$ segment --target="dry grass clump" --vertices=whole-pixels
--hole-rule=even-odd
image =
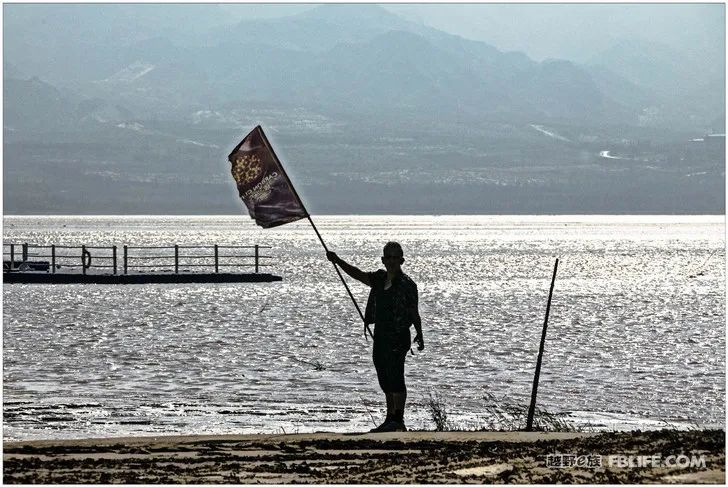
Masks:
[[[429,410],[431,418],[435,424],[436,431],[451,431],[454,427],[448,419],[445,403],[439,395],[440,394],[430,392],[425,404]]]
[[[492,430],[505,430],[512,431],[525,429],[528,413],[529,406],[525,404],[516,404],[507,402],[504,398],[499,400],[492,394],[486,393],[484,397],[485,403],[485,429]],[[534,412],[533,429],[537,431],[562,432],[572,432],[577,431],[575,427],[564,420],[563,415],[556,413],[552,413],[544,409],[536,407]]]
[[[484,397],[484,412],[475,428],[476,430],[493,431],[517,431],[525,429],[528,412],[528,405],[511,403],[503,398],[499,399],[487,392]],[[459,431],[472,430],[473,426],[466,427],[451,420],[448,416],[448,406],[438,393],[429,392],[428,397],[424,403],[435,426],[435,431]],[[552,413],[544,409],[536,407],[534,414],[533,430],[537,431],[560,432],[573,432],[581,431],[564,419],[565,414]]]

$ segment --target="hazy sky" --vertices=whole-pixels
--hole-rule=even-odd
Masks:
[[[724,49],[725,31],[725,6],[721,4],[399,4],[382,4],[391,11],[411,20],[472,39],[485,41],[503,50],[520,50],[536,60],[552,57],[568,59],[581,62],[586,61],[596,50],[605,49],[619,39],[636,38],[667,44],[673,47],[696,52],[707,49]],[[239,18],[272,17],[296,14],[314,6],[305,4],[288,4],[270,5],[258,4],[236,5],[227,4],[223,7]]]

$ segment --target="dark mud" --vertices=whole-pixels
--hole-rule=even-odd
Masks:
[[[486,483],[725,483],[725,432],[718,430],[692,431],[663,430],[652,432],[607,433],[569,438],[550,434],[530,438],[516,432],[510,434],[464,433],[448,436],[425,432],[379,435],[347,435],[333,434],[232,437],[205,439],[201,437],[99,440],[11,443],[4,444],[4,483],[76,483],[166,483],[315,483],[340,484],[417,483],[423,484]],[[640,455],[644,456],[703,455],[706,466],[684,467],[647,466],[622,468],[606,465],[607,455]],[[603,466],[547,467],[546,456],[555,453],[602,456]]]

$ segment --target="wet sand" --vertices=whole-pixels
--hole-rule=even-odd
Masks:
[[[323,483],[327,484],[424,483],[725,483],[725,433],[721,430],[686,431],[663,430],[650,432],[602,433],[484,432],[418,432],[371,434],[347,434],[323,433],[284,435],[167,436],[152,437],[4,442],[4,483],[196,483]],[[676,466],[620,467],[608,465],[608,455],[661,455],[663,459],[672,455],[704,455],[706,465],[682,468]],[[603,465],[547,466],[547,455],[555,453],[600,456]]]

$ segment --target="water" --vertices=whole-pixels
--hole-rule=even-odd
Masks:
[[[505,403],[527,404],[555,256],[560,258],[539,392],[539,405],[575,424],[597,429],[641,429],[665,426],[725,426],[725,224],[722,216],[677,217],[343,216],[314,218],[329,247],[365,271],[380,267],[381,246],[390,238],[402,242],[406,258],[404,270],[418,283],[427,350],[407,358],[408,424],[414,428],[433,428],[425,402],[431,393],[441,397],[453,422],[466,429],[485,425],[484,395],[491,394]],[[147,285],[5,285],[3,289],[4,361],[4,439],[102,437],[127,435],[361,431],[382,417],[382,400],[358,315],[307,221],[267,230],[259,229],[246,217],[98,217],[4,217],[4,240],[39,244],[154,245],[185,244],[270,245],[275,264],[270,270],[284,279],[274,283]],[[361,306],[366,302],[367,288],[353,281],[350,287]]]

